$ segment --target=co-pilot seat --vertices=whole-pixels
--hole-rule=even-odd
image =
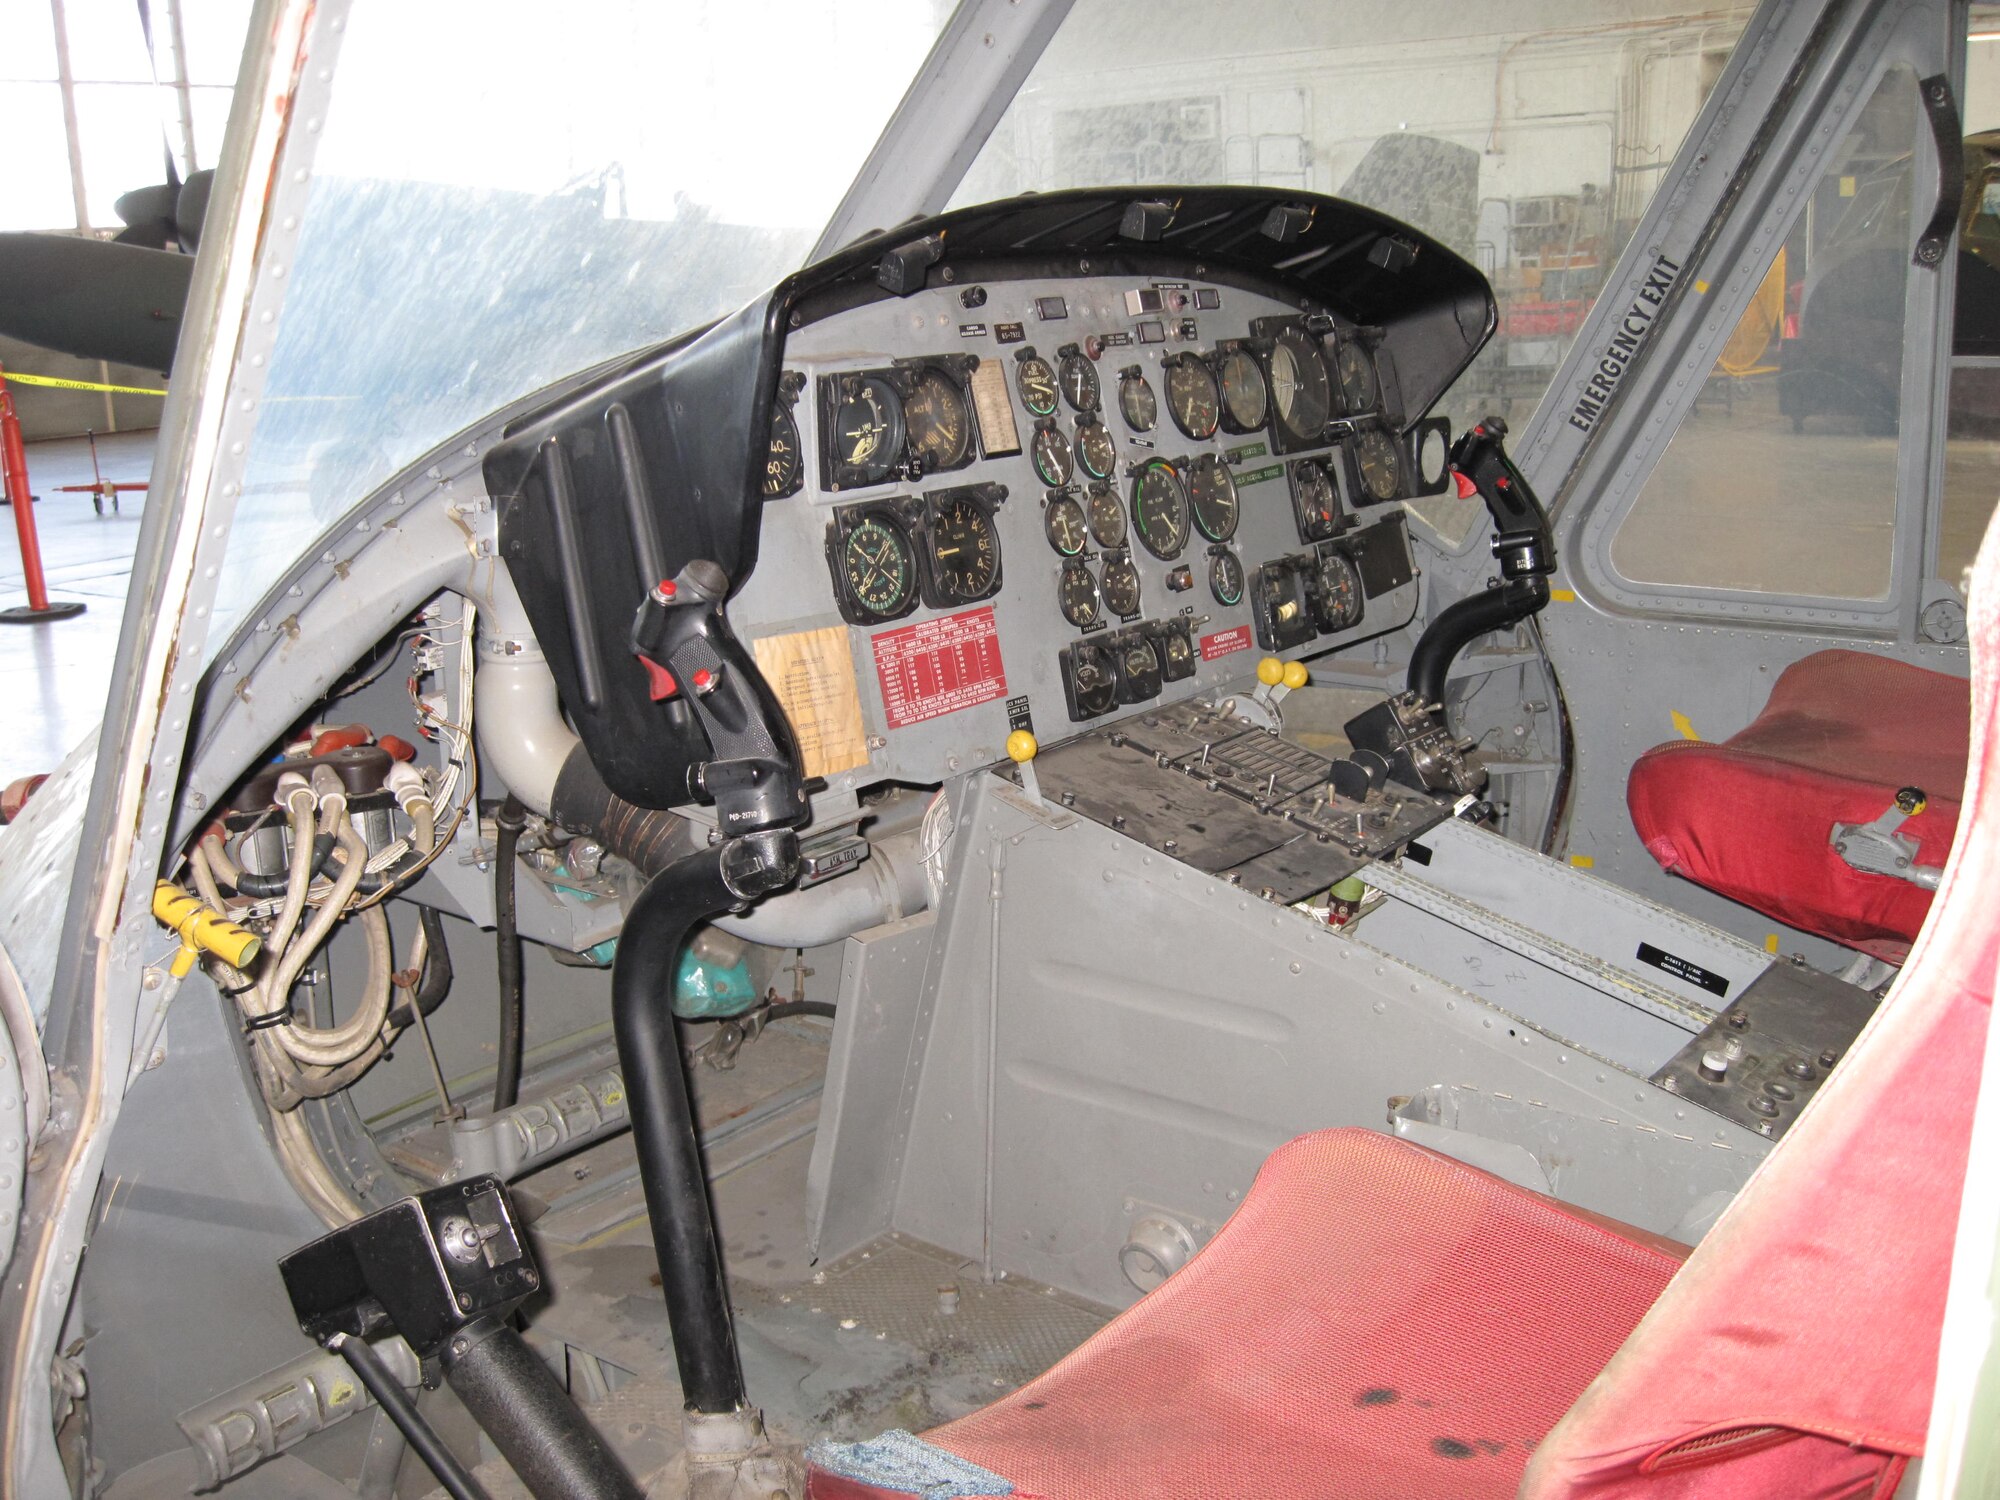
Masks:
[[[1969,731],[1968,684],[1959,678],[1857,651],[1827,650],[1805,657],[1782,672],[1763,711],[1742,732],[1723,742],[1675,741],[1642,754],[1630,775],[1627,792],[1632,821],[1646,847],[1663,868],[1792,926],[1893,962],[1901,962],[1924,920],[1959,822]]]
[[[1899,983],[1820,1094],[1693,1254],[1630,1228],[1584,1214],[1404,1141],[1352,1128],[1305,1136],[1274,1153],[1236,1215],[1185,1268],[1038,1379],[987,1408],[928,1433],[810,1449],[813,1500],[1014,1495],[1050,1500],[1383,1500],[1413,1496],[1668,1500],[1780,1494],[1796,1500],[1889,1495],[1925,1440],[1956,1220],[2000,943],[2000,732],[1995,703],[2000,610],[1974,619],[1980,756],[1965,786],[1968,833]],[[1855,716],[1910,729],[1884,694],[1925,694],[1904,667],[1879,673],[1850,661],[1817,664],[1873,681]],[[1939,793],[1958,790],[1933,740],[1919,768],[1897,761],[1887,781],[1927,775]],[[1816,670],[1802,662],[1772,696],[1778,713],[1793,713]],[[2000,545],[1991,545],[1976,600],[2000,598]],[[1858,796],[1828,816],[1866,817]],[[1940,737],[1952,716],[1932,709]]]

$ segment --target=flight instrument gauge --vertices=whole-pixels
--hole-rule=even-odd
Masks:
[[[1275,437],[1283,450],[1290,451],[1317,443],[1322,437],[1331,414],[1331,383],[1325,360],[1317,342],[1299,327],[1287,327],[1278,334],[1270,355],[1271,389]]]
[[[1098,484],[1090,488],[1087,503],[1087,515],[1090,534],[1100,547],[1107,549],[1122,547],[1126,542],[1127,530],[1124,508],[1113,490],[1108,485]]]
[[[872,624],[899,617],[914,608],[918,595],[917,561],[909,538],[899,521],[882,510],[864,509],[858,514],[844,513],[836,517],[827,547],[834,574],[837,599],[844,617],[856,624]]]
[[[766,466],[761,486],[761,495],[767,499],[781,498],[795,492],[799,486],[802,474],[799,432],[792,412],[781,402],[773,408],[768,442]]]
[[[1139,367],[1134,365],[1122,373],[1119,385],[1119,405],[1126,424],[1135,432],[1151,431],[1157,422],[1158,410],[1157,398],[1152,386]]]
[[[1245,577],[1242,565],[1233,552],[1225,548],[1218,548],[1212,554],[1209,571],[1209,582],[1212,594],[1217,603],[1229,608],[1240,604],[1244,596]]]
[[[1061,352],[1059,382],[1062,393],[1073,409],[1080,413],[1096,410],[1102,394],[1097,375],[1089,359],[1077,348],[1070,346]]]
[[[1058,601],[1061,612],[1068,622],[1082,630],[1098,622],[1101,611],[1098,587],[1087,566],[1082,561],[1072,561],[1063,565],[1058,582]]]
[[[1056,374],[1047,361],[1035,354],[1026,354],[1018,359],[1016,374],[1017,387],[1023,403],[1034,417],[1047,417],[1055,414],[1059,398]]]
[[[1345,414],[1352,416],[1370,412],[1377,403],[1378,385],[1373,360],[1367,349],[1357,339],[1343,339],[1338,343],[1335,360]]]
[[[1044,484],[1052,488],[1067,486],[1073,474],[1073,456],[1069,443],[1060,430],[1051,423],[1045,422],[1037,425],[1031,444],[1032,460],[1037,474]]]
[[[1109,478],[1116,464],[1116,449],[1108,429],[1103,422],[1093,418],[1080,419],[1076,429],[1075,445],[1077,457],[1084,471],[1089,477],[1100,480]]]
[[[904,454],[906,428],[901,398],[886,379],[871,375],[842,380],[830,425],[834,486],[842,489],[879,483],[888,478]]]
[[[1141,600],[1141,579],[1128,555],[1121,552],[1107,557],[1103,565],[1100,586],[1105,607],[1111,613],[1122,618],[1128,618],[1138,613]]]
[[[1196,666],[1192,642],[1184,629],[1170,629],[1159,639],[1158,648],[1162,678],[1170,682],[1193,675]]]
[[[1174,357],[1168,364],[1165,377],[1168,409],[1176,425],[1185,436],[1195,440],[1206,440],[1214,434],[1219,421],[1220,395],[1215,377],[1206,363],[1191,353]]]
[[[1269,403],[1267,386],[1261,365],[1253,353],[1237,347],[1224,355],[1219,364],[1222,426],[1235,434],[1262,430],[1268,418]]]
[[[1100,648],[1092,643],[1080,641],[1063,648],[1059,658],[1070,720],[1076,722],[1108,713],[1117,702],[1117,682],[1111,665]]]
[[[1345,553],[1330,549],[1322,552],[1310,586],[1312,610],[1321,631],[1331,633],[1350,629],[1361,622],[1364,606],[1363,590],[1356,565]]]
[[[933,607],[951,607],[985,598],[997,592],[1000,582],[1000,544],[991,510],[974,492],[962,490],[930,496],[927,535],[927,554]]]
[[[1161,688],[1161,667],[1159,657],[1152,642],[1144,637],[1127,640],[1117,646],[1113,658],[1117,679],[1117,697],[1119,702],[1136,703],[1158,696]]]
[[[1240,511],[1239,497],[1233,477],[1226,464],[1211,453],[1196,459],[1190,469],[1187,487],[1195,524],[1208,540],[1216,542],[1227,541],[1236,531]]]
[[[958,468],[967,460],[971,445],[971,422],[968,406],[957,384],[937,369],[926,369],[917,379],[903,406],[911,447],[923,457],[927,472]]]
[[[1401,461],[1396,442],[1387,432],[1378,427],[1368,427],[1359,431],[1354,439],[1353,452],[1363,491],[1369,499],[1379,502],[1396,499],[1401,487]]]
[[[1088,533],[1084,509],[1074,497],[1065,494],[1057,496],[1049,502],[1044,514],[1045,532],[1052,547],[1063,557],[1075,557],[1083,551]]]
[[[1290,465],[1290,477],[1296,519],[1301,540],[1309,543],[1331,538],[1339,530],[1340,516],[1339,502],[1333,475],[1321,460],[1303,459]]]
[[[1134,478],[1132,489],[1132,508],[1134,528],[1148,551],[1162,560],[1171,560],[1179,556],[1187,543],[1189,528],[1189,504],[1186,490],[1176,468],[1163,458],[1147,461]]]

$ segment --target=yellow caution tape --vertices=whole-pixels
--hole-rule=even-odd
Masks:
[[[143,388],[34,375],[8,371],[0,375],[0,381],[9,384],[17,384],[65,389],[95,391],[164,397],[167,393],[165,389]]]
[[[1589,869],[1594,867],[1594,858],[1586,854],[1570,854],[1569,859],[1570,866],[1581,869]]]
[[[1578,596],[1574,590],[1563,588],[1551,588],[1550,593],[1551,602],[1575,602]]]

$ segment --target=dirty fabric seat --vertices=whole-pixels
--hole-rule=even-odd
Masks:
[[[1968,683],[1959,678],[1862,652],[1829,649],[1804,658],[1781,673],[1763,710],[1747,728],[1724,742],[1676,741],[1645,752],[1631,771],[1626,794],[1633,823],[1647,849],[1663,868],[1792,926],[1899,963],[1931,907],[1933,891],[1896,876],[1853,869],[1828,841],[1834,823],[1869,824],[1882,816],[1905,786],[1922,789],[1928,804],[1896,831],[1917,842],[1916,866],[1942,867],[1957,832],[1969,737]]]
[[[904,1478],[900,1491],[850,1451],[820,1449],[809,1493],[818,1500],[859,1500],[883,1495],[1004,1493],[1086,1500],[1177,1497],[1342,1500],[1513,1495],[1532,1451],[1616,1350],[1680,1265],[1684,1247],[1592,1218],[1409,1142],[1351,1127],[1300,1137],[1269,1157],[1239,1211],[1188,1266],[1042,1377],[990,1407],[925,1435],[928,1443],[1005,1477],[1014,1489],[925,1489],[935,1478]]]

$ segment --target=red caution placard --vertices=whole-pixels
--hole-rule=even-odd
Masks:
[[[888,727],[900,728],[997,699],[1006,693],[1006,680],[992,607],[985,607],[876,634],[872,642]]]
[[[1210,661],[1236,652],[1250,649],[1254,645],[1250,626],[1244,625],[1206,636],[1201,639],[1201,656],[1204,661]]]

